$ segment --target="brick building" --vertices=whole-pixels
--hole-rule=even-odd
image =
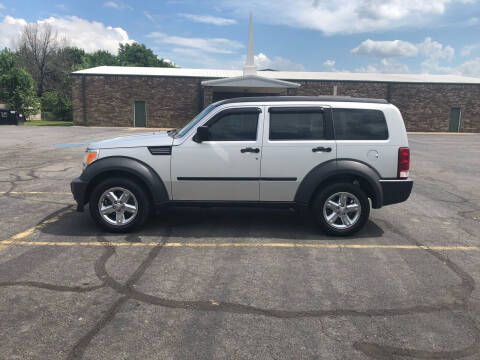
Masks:
[[[95,126],[182,127],[206,106],[215,101],[238,96],[283,95],[333,95],[359,97],[384,98],[401,109],[408,131],[443,131],[480,132],[480,78],[446,75],[407,74],[403,75],[358,73],[257,71],[254,62],[251,18],[250,20],[248,48],[244,70],[221,70],[166,68],[151,68],[106,66],[77,71],[72,74],[72,86],[74,118],[74,125]]]
[[[480,132],[480,78],[449,75],[402,75],[355,73],[264,71],[257,71],[254,61],[253,46],[252,15],[250,17],[246,63],[243,70],[222,70],[104,66],[79,71],[72,73],[73,120],[75,125],[94,126],[182,127],[204,108],[213,102],[229,98],[243,96],[280,95],[332,95],[386,99],[401,110],[408,131],[443,131]]]
[[[408,131],[447,131],[480,132],[480,78],[445,75],[392,75],[388,74],[258,71],[256,75],[243,75],[241,70],[216,70],[169,68],[99,67],[72,73],[74,124],[90,126],[120,126],[181,127],[211,102],[231,97],[266,95],[335,95],[360,97],[383,98],[397,106],[402,112]]]

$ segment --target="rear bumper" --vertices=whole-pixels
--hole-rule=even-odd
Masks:
[[[71,183],[71,191],[75,200],[77,203],[77,211],[83,211],[83,207],[86,203],[86,194],[88,183],[84,181],[80,178],[75,178]]]
[[[380,180],[381,185],[383,194],[383,206],[402,202],[407,200],[411,193],[413,185],[413,180],[409,179],[403,180]]]

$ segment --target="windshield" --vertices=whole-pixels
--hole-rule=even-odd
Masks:
[[[206,116],[205,115],[209,113],[212,109],[216,107],[216,104],[211,104],[201,112],[194,118],[183,128],[179,131],[176,137],[182,137],[202,119]]]

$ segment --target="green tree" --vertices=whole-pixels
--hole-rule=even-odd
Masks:
[[[17,56],[14,52],[11,51],[7,48],[6,48],[0,51],[0,74],[6,72],[4,71],[8,71],[15,66],[16,62]]]
[[[40,104],[36,95],[35,85],[32,76],[24,70],[16,67],[16,55],[8,49],[0,50],[0,99],[8,104],[13,109],[23,112],[25,116],[38,113]]]
[[[148,48],[143,44],[134,43],[130,44],[120,44],[117,58],[119,65],[124,66],[154,67],[175,67],[172,63],[159,58],[154,54],[152,50]]]
[[[47,91],[42,95],[41,102],[41,107],[43,111],[50,112],[56,115],[56,119],[64,121],[71,121],[72,117],[72,110],[71,93],[67,92]]]
[[[87,53],[88,61],[88,67],[107,66],[119,65],[118,64],[118,60],[116,56],[107,51],[102,50],[98,50],[92,53],[88,54]]]
[[[68,46],[60,49],[58,53],[59,60],[63,63],[61,68],[65,71],[71,71],[80,70],[89,67],[89,55],[82,49],[75,47]]]

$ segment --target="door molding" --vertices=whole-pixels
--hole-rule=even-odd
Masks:
[[[177,177],[177,181],[297,181],[297,177]]]

